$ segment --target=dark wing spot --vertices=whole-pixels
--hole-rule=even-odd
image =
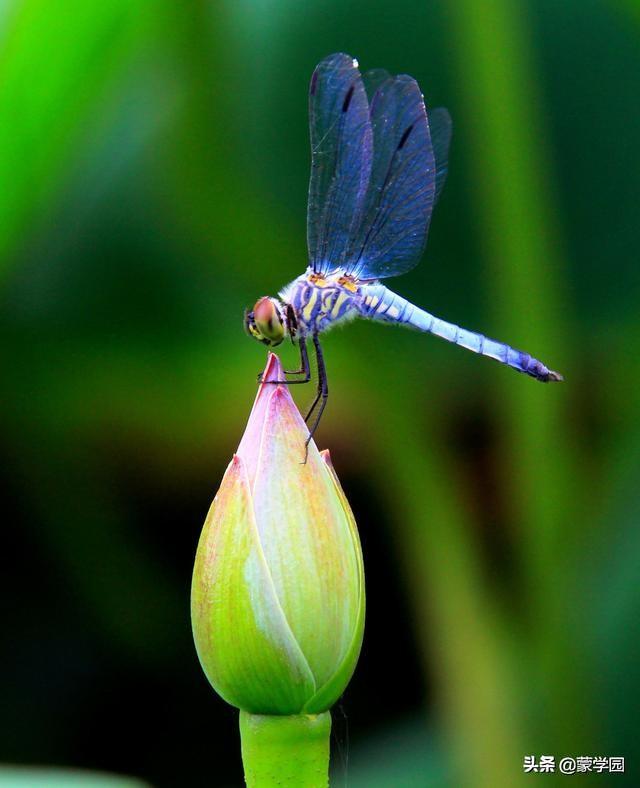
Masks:
[[[355,85],[352,85],[349,89],[345,97],[342,108],[342,112],[345,113],[347,112],[353,96]]]
[[[378,102],[384,98],[385,94],[385,83],[377,88],[372,97],[370,103],[370,115],[373,116],[375,108],[377,107]]]
[[[397,148],[398,150],[402,149],[414,127],[414,123],[404,131],[400,140]]]

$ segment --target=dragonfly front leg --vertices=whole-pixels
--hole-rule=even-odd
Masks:
[[[289,380],[285,379],[279,380],[270,380],[264,382],[270,384],[283,384],[287,385],[294,384],[301,384],[308,383],[311,378],[311,371],[305,337],[299,337],[299,345],[301,366],[300,370],[290,371],[283,370],[285,375],[298,375],[303,374],[304,378],[297,380]],[[262,383],[263,372],[258,374],[258,383]]]
[[[305,418],[307,422],[318,405],[319,405],[315,418],[309,432],[310,433],[305,443],[307,448],[315,433],[319,424],[328,399],[328,384],[325,365],[319,339],[317,334],[313,334],[313,341],[316,354],[318,373],[318,388],[316,397],[312,405]]]

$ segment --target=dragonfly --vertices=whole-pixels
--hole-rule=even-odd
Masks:
[[[416,266],[424,251],[433,208],[442,190],[447,173],[452,124],[448,111],[440,107],[426,112],[424,98],[415,79],[407,75],[392,76],[380,68],[361,75],[357,61],[345,53],[335,53],[322,60],[312,74],[309,91],[311,162],[307,219],[308,268],[279,292],[279,298],[264,296],[245,315],[246,333],[272,349],[288,338],[299,347],[301,369],[285,372],[286,379],[272,383],[307,383],[312,379],[307,343],[313,343],[318,369],[317,393],[305,419],[310,426],[307,446],[318,426],[327,403],[329,388],[320,337],[328,329],[357,317],[407,326],[439,337],[546,383],[561,381],[561,376],[527,353],[434,316],[386,287],[381,280],[402,274]]]

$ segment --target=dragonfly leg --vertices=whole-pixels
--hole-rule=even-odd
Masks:
[[[316,391],[316,395],[304,418],[305,423],[308,423],[318,404],[321,398],[322,394],[322,381],[319,373],[318,377]]]
[[[304,418],[305,422],[309,423],[308,422],[320,400],[322,392],[320,382],[318,379],[318,384],[317,391],[316,395],[311,405]]]
[[[317,412],[309,431],[309,436],[305,443],[307,450],[309,444],[312,439],[319,424],[328,399],[328,384],[325,365],[318,335],[314,333],[313,340],[316,354],[318,373],[318,392],[305,420],[308,420],[318,404],[319,403]]]
[[[294,384],[301,384],[308,383],[311,378],[311,369],[306,345],[306,341],[304,337],[300,337],[299,343],[301,366],[300,370],[290,371],[283,370],[285,375],[304,375],[304,379],[295,380],[291,381],[286,379],[280,380],[270,380],[265,382],[269,384],[283,384],[287,385]],[[258,383],[262,383],[262,371],[258,376]]]
[[[317,386],[316,395],[313,401],[304,418],[305,422],[308,423],[321,398],[322,394],[322,381],[319,370]]]

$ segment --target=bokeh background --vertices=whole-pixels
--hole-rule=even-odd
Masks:
[[[325,346],[332,396],[317,438],[331,455],[359,522],[367,569],[368,615],[364,648],[357,673],[334,715],[334,784],[354,786],[516,786],[555,778],[521,774],[524,755],[625,756],[626,774],[572,778],[590,784],[638,785],[640,487],[638,209],[640,198],[640,17],[635,0],[384,0],[169,2],[162,0],[5,0],[0,6],[0,432],[3,532],[0,762],[14,765],[70,767],[128,775],[156,786],[236,786],[243,783],[235,712],[214,695],[198,666],[189,629],[189,586],[194,553],[204,516],[245,425],[265,351],[242,332],[242,310],[295,277],[306,265],[305,223],[308,170],[307,85],[314,64],[334,50],[357,56],[363,69],[379,67],[416,76],[430,105],[448,105],[455,122],[448,182],[436,211],[423,264],[392,285],[438,315],[524,348],[567,376],[565,385],[547,387],[433,338],[365,322],[328,335]],[[296,363],[291,347],[281,349],[285,365]],[[294,392],[302,408],[313,392]]]

